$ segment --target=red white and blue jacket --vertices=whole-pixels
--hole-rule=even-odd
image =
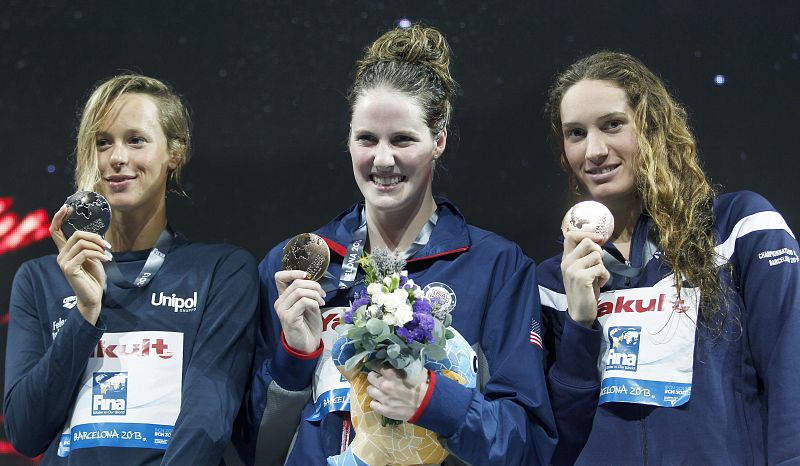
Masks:
[[[540,342],[531,344],[532,322],[538,327],[540,307],[535,278],[535,264],[513,243],[494,234],[468,225],[454,206],[445,199],[437,198],[438,218],[428,242],[407,261],[408,276],[422,287],[435,282],[450,289],[456,304],[452,312],[454,326],[472,346],[478,355],[479,389],[469,389],[444,377],[437,377],[433,393],[415,424],[438,433],[443,444],[452,454],[444,464],[460,464],[458,459],[474,465],[548,464],[555,444],[555,427],[547,393]],[[272,306],[277,297],[273,274],[280,269],[280,257],[285,241],[270,251],[259,267],[264,308],[261,332],[265,345],[259,353],[248,411],[249,432],[240,432],[246,444],[238,446],[247,464],[283,464],[302,465],[325,464],[326,457],[339,454],[354,435],[352,431],[343,432],[342,412],[334,412],[315,422],[304,420],[315,411],[309,388],[318,358],[304,359],[291,355],[281,343],[281,327]],[[316,232],[325,239],[332,251],[329,272],[339,278],[344,254],[360,224],[363,203],[358,203]],[[349,306],[355,292],[365,289],[360,269],[354,287],[327,292],[325,307]],[[326,328],[336,322],[325,320]],[[289,444],[296,433],[291,450]]]
[[[552,403],[558,427],[559,443],[552,464],[619,465],[665,465],[680,464],[727,465],[800,464],[800,357],[796,347],[800,337],[800,267],[797,240],[779,213],[760,195],[746,191],[720,195],[714,205],[714,231],[718,241],[717,252],[731,264],[730,273],[721,273],[729,289],[722,335],[716,339],[701,321],[696,329],[691,397],[686,404],[672,408],[623,403],[606,403],[597,407],[600,390],[598,363],[602,329],[581,327],[568,316],[559,255],[541,263],[537,270],[545,322],[548,374]],[[673,272],[655,253],[648,262],[642,253],[653,220],[643,214],[635,228],[631,246],[630,266],[639,267],[646,263],[640,275],[631,279],[615,274],[602,291],[649,287]],[[606,251],[620,257],[613,244],[606,244]]]

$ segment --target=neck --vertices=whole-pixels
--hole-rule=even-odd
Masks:
[[[384,248],[393,251],[405,252],[409,248],[436,209],[436,204],[432,195],[428,195],[416,206],[408,212],[382,212],[367,205],[366,212],[368,231],[368,244],[371,251],[377,248]]]
[[[623,202],[618,202],[607,206],[612,213],[615,225],[613,234],[610,239],[627,260],[630,256],[630,245],[636,224],[642,211],[641,201],[633,195],[630,199]]]
[[[141,212],[141,211],[124,212],[114,211],[111,225],[105,239],[112,245],[112,250],[116,252],[146,250],[154,246],[167,223],[165,203],[161,203],[154,211]]]

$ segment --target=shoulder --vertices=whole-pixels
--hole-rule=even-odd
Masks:
[[[714,224],[722,243],[731,237],[740,237],[754,231],[782,229],[791,232],[785,221],[769,201],[759,194],[749,191],[738,191],[719,195],[714,204]]]
[[[547,259],[539,263],[536,270],[537,278],[540,286],[553,290],[563,291],[563,283],[561,271],[561,254],[558,254]]]
[[[17,277],[26,276],[32,278],[38,277],[45,281],[51,278],[54,274],[59,277],[63,278],[63,275],[56,261],[56,255],[53,254],[25,261],[19,268],[16,273]]]
[[[520,246],[514,242],[496,233],[467,224],[466,227],[469,235],[470,243],[469,253],[485,264],[495,263],[495,267],[507,267],[515,269],[528,268],[535,269],[535,264],[532,258],[526,255]]]
[[[221,267],[256,271],[256,261],[252,254],[242,248],[233,245],[220,243],[216,244],[212,243],[189,243],[184,245],[175,251],[179,257],[178,263],[190,265],[192,269],[197,269],[201,270],[211,268],[220,269]]]

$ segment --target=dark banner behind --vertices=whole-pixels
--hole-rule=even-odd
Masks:
[[[645,2],[401,1],[117,2],[62,2],[0,1],[0,309],[0,351],[5,351],[8,302],[13,274],[24,260],[56,251],[45,232],[51,216],[72,192],[72,155],[78,111],[93,84],[126,69],[170,81],[191,105],[194,124],[193,158],[183,174],[189,198],[168,200],[170,224],[197,242],[227,242],[243,246],[260,259],[277,241],[318,227],[360,198],[345,147],[349,121],[345,95],[363,47],[402,19],[434,25],[446,34],[454,51],[453,72],[461,86],[448,145],[433,190],[452,198],[472,224],[497,232],[519,243],[530,256],[539,261],[558,252],[559,222],[566,208],[565,179],[550,149],[542,108],[547,87],[554,74],[582,55],[604,48],[625,51],[637,56],[661,76],[689,110],[709,176],[725,190],[749,189],[762,193],[782,212],[795,232],[800,226],[797,136],[800,74],[800,3],[794,0],[771,2]],[[30,464],[1,441],[0,464]]]

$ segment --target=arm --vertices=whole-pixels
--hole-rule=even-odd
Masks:
[[[761,212],[745,216],[730,235],[735,242],[735,249],[730,259],[744,305],[741,314],[746,321],[746,329],[754,364],[764,389],[765,422],[764,437],[767,442],[767,463],[772,464],[787,464],[800,459],[800,445],[797,441],[797,434],[800,430],[800,397],[794,387],[800,386],[800,374],[796,345],[800,335],[800,264],[797,260],[800,249],[797,241],[780,215],[764,199],[757,197]]]
[[[588,328],[575,322],[568,313],[543,304],[542,311],[545,322],[544,326],[549,334],[545,340],[548,347],[549,366],[547,376],[550,399],[558,431],[558,444],[552,460],[553,465],[570,465],[574,463],[589,437],[599,397],[600,381],[597,365],[601,344],[601,330],[596,322],[593,327]]]
[[[548,464],[556,441],[556,433],[545,382],[541,349],[530,342],[531,320],[541,321],[533,261],[525,260],[515,273],[506,277],[496,277],[502,281],[499,290],[490,301],[483,321],[480,345],[488,363],[489,377],[482,394],[478,389],[468,389],[445,377],[437,377],[430,399],[415,424],[439,433],[449,451],[471,464],[493,465],[528,464]]]
[[[203,271],[199,273],[213,273],[208,300],[184,376],[181,409],[162,464],[218,464],[231,434],[231,426],[241,403],[252,360],[258,309],[257,275],[255,262],[249,254],[242,250],[236,250],[221,260],[214,271]]]
[[[87,322],[77,309],[73,309],[52,344],[45,333],[36,304],[36,285],[30,263],[26,263],[17,273],[12,287],[6,358],[4,412],[6,433],[16,450],[28,456],[35,456],[45,451],[51,442],[60,435],[69,415],[87,363],[89,354],[102,336],[103,330]]]
[[[61,272],[76,295],[77,304],[52,344],[44,332],[36,299],[36,287],[49,285],[35,283],[30,263],[22,267],[15,278],[12,291],[7,347],[4,410],[7,435],[17,450],[30,456],[43,452],[64,426],[78,389],[89,354],[102,335],[105,326],[100,319],[101,303],[106,278],[102,263],[111,259],[110,253],[105,250],[111,246],[97,234],[77,230],[68,240],[61,231],[61,224],[71,210],[63,205],[54,216],[49,229],[50,234],[59,252],[56,260]]]
[[[237,439],[237,448],[245,464],[282,465],[289,451],[291,443],[300,421],[302,410],[310,398],[313,373],[322,350],[318,332],[315,336],[299,331],[300,340],[315,341],[318,348],[307,353],[295,350],[282,338],[283,326],[276,309],[281,291],[287,291],[288,285],[279,290],[275,275],[280,269],[280,245],[272,250],[259,266],[260,292],[262,305],[261,312],[262,316],[250,391],[246,398],[245,419],[242,435]],[[319,302],[315,297],[309,302],[308,317],[312,319],[316,315],[321,329],[321,319],[319,315]],[[303,297],[296,294],[292,302],[282,309],[288,309]],[[296,307],[294,317],[305,314]],[[302,329],[303,319],[295,320]],[[313,302],[318,303],[315,310]],[[312,283],[305,283],[312,288]]]

